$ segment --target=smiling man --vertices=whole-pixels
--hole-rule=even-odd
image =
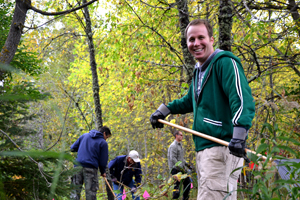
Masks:
[[[174,100],[166,105],[162,103],[159,108],[151,115],[150,120],[153,128],[163,128],[163,124],[159,123],[157,119],[163,119],[170,114],[183,114],[193,112],[194,116],[193,129],[206,134],[229,142],[229,148],[194,135],[193,138],[195,144],[197,173],[198,181],[198,193],[197,200],[223,199],[230,192],[232,192],[227,199],[236,199],[237,180],[240,170],[230,173],[235,169],[242,166],[243,160],[245,156],[245,147],[248,131],[255,113],[255,105],[240,59],[230,52],[218,49],[214,50],[213,45],[214,41],[212,28],[208,21],[200,19],[196,19],[189,23],[186,29],[185,34],[189,52],[194,56],[197,61],[193,75],[193,80],[187,95],[179,99]]]

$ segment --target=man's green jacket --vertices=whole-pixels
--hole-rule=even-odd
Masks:
[[[183,114],[193,112],[194,114],[193,130],[224,140],[228,142],[231,140],[234,127],[243,127],[248,130],[252,124],[252,120],[255,114],[255,104],[251,93],[251,89],[248,84],[240,59],[235,56],[230,52],[226,51],[222,51],[215,55],[205,72],[199,96],[197,95],[198,73],[198,69],[194,70],[193,80],[188,92],[184,97],[170,102],[167,106],[170,110],[172,114]],[[196,151],[200,151],[206,148],[208,148],[221,145],[200,137],[193,135]]]

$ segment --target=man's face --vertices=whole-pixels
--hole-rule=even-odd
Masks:
[[[200,24],[198,25],[194,25],[189,27],[187,33],[187,43],[189,52],[194,56],[196,60],[197,60],[202,64],[206,61],[209,56],[214,52],[213,45],[214,40],[213,37],[209,37],[207,29],[205,25],[204,24]]]
[[[104,139],[106,140],[112,135],[106,135],[105,131],[103,134]]]
[[[135,163],[133,159],[129,157],[128,156],[127,161],[129,164],[134,164]]]
[[[182,132],[178,132],[180,133],[176,135],[176,139],[179,143],[180,142],[183,140],[183,136]]]

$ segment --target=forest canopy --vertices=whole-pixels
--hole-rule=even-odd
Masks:
[[[300,83],[300,39],[299,2],[291,0],[283,1],[192,1],[131,0],[105,1],[44,1],[0,0],[0,13],[1,17],[0,42],[0,155],[0,197],[15,198],[26,196],[30,199],[35,198],[55,197],[60,198],[70,196],[69,178],[73,171],[73,161],[76,155],[69,152],[71,146],[79,136],[93,129],[98,129],[104,125],[111,129],[112,137],[108,139],[109,151],[109,159],[126,154],[133,148],[140,153],[143,170],[143,182],[154,195],[159,196],[159,192],[154,189],[170,176],[167,161],[167,149],[174,139],[172,134],[175,130],[167,125],[162,129],[153,129],[148,119],[159,105],[183,97],[187,92],[192,79],[193,68],[196,62],[187,49],[184,31],[189,22],[198,18],[209,20],[213,27],[214,47],[229,51],[240,58],[255,101],[255,116],[248,134],[247,147],[272,159],[292,159],[299,158],[300,146]],[[253,198],[266,197],[270,198],[280,196],[276,190],[281,183],[286,190],[285,194],[299,191],[292,187],[298,180],[285,183],[274,177],[268,176],[256,183],[253,191],[243,192]],[[185,133],[183,143],[186,161],[195,165],[195,152],[192,133]],[[166,120],[191,129],[193,122],[193,113],[182,115],[170,115]],[[104,180],[100,179],[100,198],[105,198]],[[293,165],[294,175],[300,170],[299,165]],[[269,164],[265,162],[262,167],[271,171]],[[255,194],[255,190],[265,190],[264,194]]]

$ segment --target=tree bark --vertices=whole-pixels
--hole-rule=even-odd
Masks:
[[[178,11],[180,28],[181,36],[181,46],[183,54],[185,64],[184,69],[186,74],[186,78],[185,78],[187,83],[190,84],[193,76],[193,72],[195,64],[195,60],[193,56],[189,53],[186,41],[185,34],[185,30],[188,24],[189,24],[189,20],[188,9],[187,0],[176,0],[177,7]]]
[[[218,16],[219,24],[219,48],[223,50],[230,51],[231,51],[232,39],[231,40],[232,21],[232,2],[229,0],[220,0],[219,13],[219,18]]]
[[[28,1],[24,0],[16,0],[15,8],[13,18],[8,36],[5,43],[3,48],[2,49],[0,55],[0,63],[9,64],[12,60],[15,54],[18,47],[18,45],[20,41],[26,17],[27,12],[30,7],[31,1],[29,0]],[[4,71],[0,70],[0,80],[3,80],[4,76]]]
[[[292,8],[290,10],[293,20],[295,21],[296,27],[298,34],[299,38],[300,36],[300,19],[299,21],[300,16],[298,12],[297,8],[299,8],[297,4],[296,5],[295,0],[289,0],[289,5],[291,6],[288,6]]]
[[[91,69],[92,73],[92,81],[93,87],[92,85],[94,103],[95,109],[96,119],[96,123],[95,125],[97,130],[103,126],[102,116],[102,112],[99,93],[100,89],[99,84],[97,70],[97,64],[95,58],[95,48],[93,38],[93,34],[91,25],[91,21],[89,12],[88,7],[84,7],[84,15],[86,23],[85,31],[87,38],[89,48],[90,62]],[[108,200],[114,200],[114,196],[109,187],[105,182],[106,187],[107,195]],[[108,169],[108,167],[106,171],[107,177],[107,179],[111,187],[112,187],[111,177]],[[86,0],[83,0],[83,3],[86,3]]]
[[[43,15],[53,15],[51,16],[58,15],[62,15],[70,13],[82,8],[82,7],[86,8],[88,4],[89,5],[93,3],[98,0],[94,0],[87,2],[85,0],[85,4],[82,5],[77,7],[70,10],[66,10],[61,12],[48,12],[42,11],[36,8],[31,5],[31,0],[16,0],[15,3],[15,8],[13,18],[8,36],[0,54],[0,63],[6,64],[10,64],[15,54],[22,36],[22,31],[24,27],[27,11],[30,9],[34,11]],[[0,67],[0,81],[2,81],[5,77],[5,73]]]
[[[102,117],[102,111],[100,101],[99,93],[100,89],[98,79],[97,70],[97,66],[95,58],[95,49],[93,39],[93,32],[92,32],[90,16],[89,12],[88,7],[84,7],[84,15],[86,23],[85,32],[87,37],[88,45],[89,49],[90,63],[92,74],[92,85],[94,104],[95,107],[96,121],[95,125],[97,130],[103,126]],[[83,0],[83,3],[86,3],[86,0]]]

